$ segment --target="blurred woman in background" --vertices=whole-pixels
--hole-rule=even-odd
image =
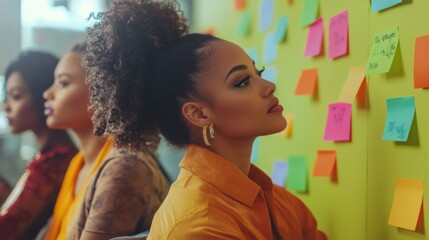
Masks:
[[[46,100],[45,109],[48,127],[59,129],[69,129],[76,134],[79,144],[80,151],[73,159],[67,172],[55,207],[53,220],[45,239],[109,239],[117,236],[132,235],[149,229],[152,218],[168,191],[168,182],[155,159],[149,154],[140,154],[117,151],[112,145],[112,141],[95,135],[92,119],[92,112],[88,110],[89,98],[89,87],[85,84],[86,76],[85,70],[81,65],[81,57],[85,49],[85,45],[77,45],[61,59],[55,70],[55,83],[43,94]],[[156,149],[156,145],[152,145],[152,150]]]
[[[46,125],[46,118],[43,113],[44,109],[43,93],[54,81],[54,70],[59,59],[48,53],[33,51],[28,51],[20,54],[18,58],[9,65],[5,71],[6,99],[4,107],[10,127],[10,131],[14,134],[18,134],[28,130],[35,134],[39,151],[30,163],[0,210],[0,239],[31,239],[35,237],[40,229],[45,225],[48,219],[52,214],[54,205],[58,194],[67,168],[72,158],[76,154],[77,150],[66,131],[49,129]]]

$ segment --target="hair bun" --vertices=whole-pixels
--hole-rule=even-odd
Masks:
[[[154,146],[153,139],[157,132],[153,130],[155,124],[150,116],[143,118],[135,117],[136,114],[148,114],[147,106],[142,104],[141,96],[145,94],[147,82],[151,76],[152,65],[157,49],[170,42],[178,39],[188,33],[188,27],[182,13],[178,9],[179,5],[176,1],[170,0],[166,1],[152,0],[117,0],[107,12],[101,13],[96,16],[92,15],[98,22],[93,27],[88,29],[88,35],[86,40],[87,46],[83,59],[83,65],[88,72],[87,81],[91,89],[90,108],[94,111],[93,120],[97,134],[103,134],[115,138],[117,145],[121,147],[145,149],[147,144]],[[141,141],[129,145],[129,139],[136,139],[138,134]],[[134,129],[136,125],[142,129]]]

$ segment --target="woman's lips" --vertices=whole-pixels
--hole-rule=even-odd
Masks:
[[[49,107],[45,107],[44,114],[45,116],[49,116],[52,115],[53,111],[53,109]]]
[[[283,110],[282,104],[281,106],[279,103],[279,102],[278,98],[275,97],[272,101],[270,106],[268,110],[268,113],[273,113],[282,112]]]

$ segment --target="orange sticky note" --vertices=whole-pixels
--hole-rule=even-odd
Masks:
[[[354,67],[350,68],[349,73],[341,91],[340,95],[338,99],[338,102],[345,102],[352,103],[358,92],[362,84],[365,79],[366,70],[365,67]]]
[[[318,153],[313,172],[313,176],[320,177],[332,177],[337,174],[335,174],[336,167],[335,169],[336,163],[336,151],[326,150],[319,150]]]
[[[388,224],[394,226],[414,231],[416,230],[423,199],[423,180],[411,179],[404,179],[398,178],[396,180],[394,197],[392,206],[388,222]]]
[[[235,10],[238,11],[243,10],[246,6],[246,0],[235,0],[234,5]]]
[[[295,95],[314,95],[316,91],[317,85],[317,81],[318,77],[317,75],[318,71],[315,67],[314,69],[307,69],[302,71],[302,72],[295,91]]]
[[[425,35],[427,36],[423,36],[416,38],[415,46],[414,67],[414,88],[429,88],[429,69],[428,65],[429,59],[429,35]]]

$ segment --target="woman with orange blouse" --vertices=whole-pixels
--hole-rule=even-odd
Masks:
[[[180,165],[181,171],[153,220],[148,239],[270,239],[319,240],[326,239],[325,235],[317,229],[317,223],[310,211],[301,201],[283,188],[272,184],[271,178],[251,163],[250,158],[253,143],[256,137],[282,131],[286,126],[286,121],[282,114],[283,108],[275,94],[276,86],[261,76],[263,69],[258,69],[252,59],[236,44],[209,35],[189,34],[185,19],[179,15],[176,1],[137,0],[120,0],[115,2],[110,10],[100,15],[96,24],[89,31],[87,40],[88,46],[84,56],[84,64],[89,74],[88,81],[91,89],[102,89],[91,93],[91,101],[97,133],[111,136],[120,147],[138,147],[160,131],[173,145],[186,146],[186,153]]]

